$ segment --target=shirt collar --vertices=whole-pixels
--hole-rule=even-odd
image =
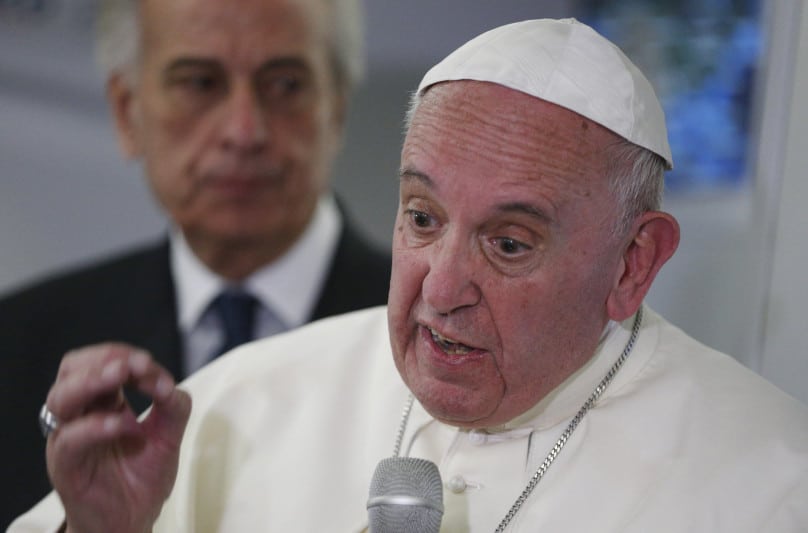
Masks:
[[[325,195],[319,201],[312,220],[298,241],[279,259],[263,267],[248,277],[243,284],[244,288],[275,314],[287,328],[292,328],[304,324],[310,317],[327,276],[338,242],[343,222],[335,200],[331,195]],[[170,233],[171,251],[171,268],[175,283],[179,326],[182,331],[188,332],[194,327],[213,299],[228,285],[227,281],[211,271],[196,257],[179,229],[175,227]]]

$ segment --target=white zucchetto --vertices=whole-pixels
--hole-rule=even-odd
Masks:
[[[418,95],[436,83],[457,80],[474,80],[495,83],[542,99],[573,111],[605,127],[631,142],[652,151],[666,160],[669,169],[673,167],[671,151],[668,143],[664,112],[649,81],[618,47],[586,25],[572,18],[558,20],[550,19],[531,20],[505,25],[486,32],[466,43],[428,71],[418,87]]]

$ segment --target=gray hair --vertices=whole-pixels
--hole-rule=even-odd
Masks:
[[[647,211],[657,210],[661,208],[664,185],[664,173],[667,167],[666,159],[655,153],[622,138],[606,149],[604,156],[609,161],[605,177],[618,204],[619,218],[613,232],[615,237],[623,237],[629,230],[636,217]],[[422,100],[422,95],[415,91],[411,95],[405,117],[405,135],[412,124],[413,118]]]
[[[668,164],[662,156],[621,138],[617,142],[607,148],[604,155],[609,162],[605,176],[618,204],[619,210],[619,219],[614,230],[615,236],[624,237],[637,217],[648,211],[655,211],[661,208],[664,186],[664,174]]]
[[[98,0],[98,10],[96,18],[96,60],[104,73],[108,78],[115,74],[122,74],[131,79],[135,75],[140,46],[140,33],[138,23],[138,13],[137,0]]]
[[[131,80],[135,79],[137,62],[139,57],[141,32],[138,22],[138,0],[98,0],[99,6],[96,23],[96,54],[98,63],[107,77],[120,73]],[[364,20],[361,0],[322,0],[331,11],[328,21],[330,30],[327,42],[336,82],[342,93],[347,97],[363,79],[365,69]]]

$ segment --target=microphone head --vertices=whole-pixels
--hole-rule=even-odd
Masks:
[[[439,532],[443,511],[443,489],[440,474],[436,465],[429,460],[407,457],[390,457],[381,461],[377,466],[372,479],[367,506],[369,518],[369,532],[374,533],[435,533]]]

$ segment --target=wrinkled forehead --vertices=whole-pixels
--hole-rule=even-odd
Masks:
[[[324,0],[229,0],[225,3],[218,0],[173,0],[169,3],[162,0],[142,0],[140,14],[141,29],[145,36],[158,36],[170,41],[186,38],[192,40],[226,40],[261,33],[264,41],[273,42],[273,35],[285,30],[322,35],[328,34],[331,3]]]
[[[528,179],[532,177],[556,177],[565,179],[603,175],[608,164],[608,149],[621,141],[620,136],[590,119],[559,105],[495,83],[470,80],[458,80],[433,84],[424,91],[411,119],[402,156],[402,163],[415,157],[420,160],[462,163],[470,167],[486,167]]]
[[[424,91],[412,117],[405,144],[414,142],[423,150],[427,145],[440,146],[445,150],[455,145],[459,151],[465,151],[471,159],[499,158],[503,160],[516,159],[521,161],[548,164],[554,168],[567,164],[599,172],[608,162],[607,149],[622,141],[620,136],[591,119],[555,103],[491,82],[468,80],[438,82]]]
[[[152,1],[142,12],[143,36],[141,51],[144,68],[161,68],[181,60],[204,61],[230,71],[254,72],[269,62],[287,58],[305,63],[316,72],[325,73],[331,60],[328,48],[327,24],[320,8],[324,0],[235,0],[231,2],[221,2],[217,0],[174,0],[167,2]]]

